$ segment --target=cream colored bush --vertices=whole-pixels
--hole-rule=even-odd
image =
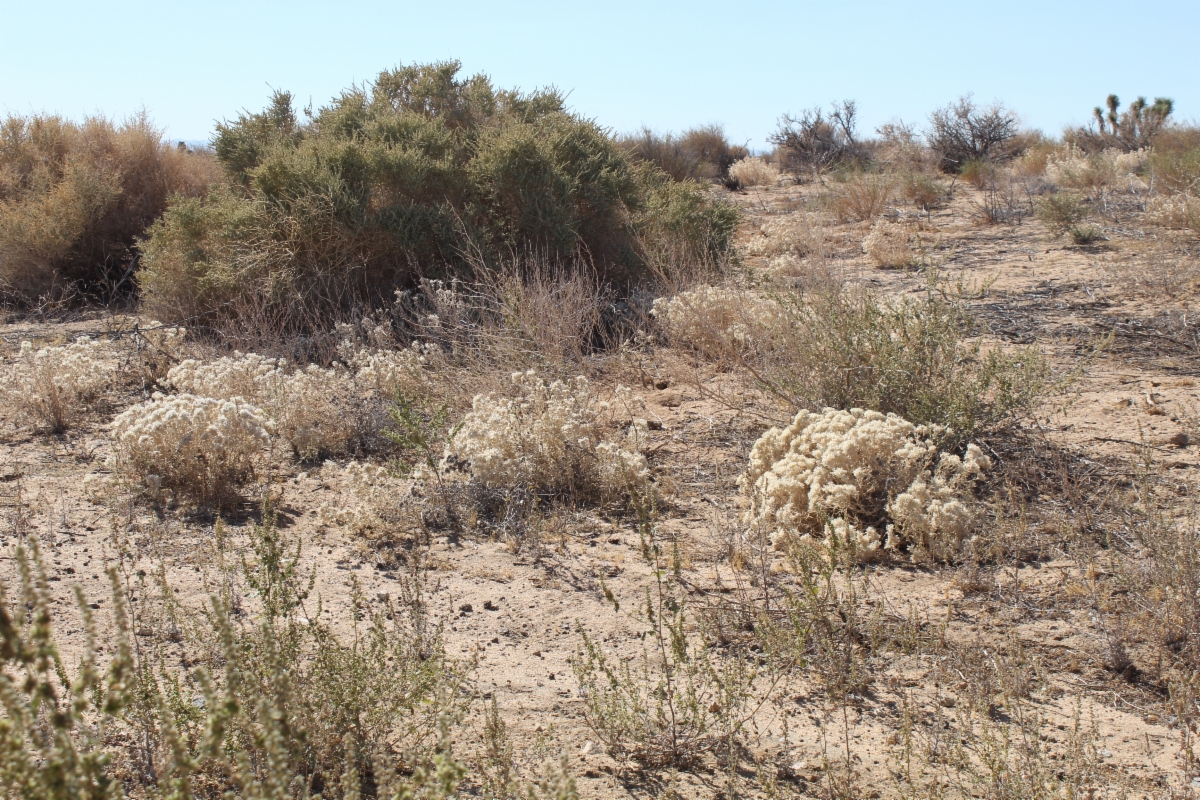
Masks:
[[[512,375],[519,396],[505,397],[492,394],[475,396],[471,411],[465,416],[445,452],[441,468],[449,474],[464,464],[472,478],[485,486],[495,488],[526,487],[542,493],[609,499],[643,486],[649,475],[648,465],[640,450],[645,444],[646,429],[644,420],[631,425],[623,443],[605,441],[600,428],[615,409],[598,399],[584,376],[548,384],[532,371]],[[618,388],[619,401],[631,409],[639,403],[628,389]]]
[[[824,229],[816,215],[805,213],[794,213],[772,219],[762,225],[759,230],[746,245],[746,254],[752,256],[761,256],[769,258],[787,255],[802,257],[822,251],[824,241]]]
[[[1149,222],[1168,228],[1200,232],[1200,198],[1181,193],[1151,197],[1147,202],[1146,217]]]
[[[258,354],[239,352],[210,362],[188,359],[173,367],[167,374],[166,383],[180,391],[200,396],[221,399],[241,399],[262,407],[273,422],[278,433],[300,458],[343,451],[354,434],[353,420],[344,406],[350,392],[349,376],[345,370],[337,367],[326,369],[313,365],[294,371],[286,360],[268,358]]]
[[[755,293],[719,287],[703,286],[668,298],[655,299],[651,313],[673,345],[690,347],[712,358],[728,357],[744,351],[763,338],[763,333],[771,330],[780,317],[780,308],[774,300]]]
[[[8,406],[23,416],[49,428],[53,432],[60,432],[74,425],[93,403],[102,398],[104,391],[112,385],[118,373],[118,361],[116,355],[108,345],[84,336],[69,344],[36,348],[28,341],[22,342],[19,355],[5,366],[3,385],[0,395]]]
[[[892,269],[908,267],[914,263],[916,255],[910,244],[910,232],[906,226],[880,219],[873,226],[862,242],[862,249],[873,264],[879,267]]]
[[[415,341],[410,348],[382,350],[343,348],[342,353],[344,359],[354,373],[354,381],[361,390],[372,396],[389,399],[401,394],[406,396],[424,391],[430,384],[427,369],[431,347]]]
[[[385,467],[351,460],[343,469],[333,462],[325,461],[322,476],[328,476],[341,483],[345,499],[335,504],[323,503],[318,510],[318,516],[323,524],[350,528],[359,533],[381,529],[397,520],[400,514],[401,502],[400,486],[397,480]]]
[[[887,551],[908,550],[913,558],[944,558],[954,553],[972,523],[972,513],[964,501],[972,483],[991,463],[976,445],[970,444],[963,458],[939,450],[935,442],[938,429],[915,425],[895,415],[857,409],[846,411],[830,409],[817,413],[802,410],[787,428],[770,428],[752,448],[748,469],[737,482],[751,504],[743,520],[754,531],[768,536],[781,549],[794,539],[807,543],[835,536],[843,545],[852,546],[860,561],[883,557]]]
[[[1149,159],[1149,153],[1142,150],[1127,152],[1112,150],[1089,154],[1069,144],[1064,150],[1049,156],[1045,170],[1045,176],[1050,182],[1062,188],[1093,193],[1103,190],[1129,187],[1145,190],[1146,185],[1136,176]]]
[[[729,169],[729,175],[743,187],[767,186],[776,184],[780,176],[779,170],[765,159],[760,157],[747,157],[732,164]]]
[[[241,487],[256,476],[271,443],[271,424],[263,410],[240,399],[227,400],[184,394],[166,396],[157,392],[152,400],[132,407],[121,414],[112,423],[114,450],[111,464],[117,472],[131,476],[150,493],[157,496],[173,495],[205,506],[234,498]]]

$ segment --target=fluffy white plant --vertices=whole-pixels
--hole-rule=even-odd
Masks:
[[[976,445],[970,444],[963,458],[939,451],[934,439],[940,430],[914,424],[898,416],[871,411],[827,409],[820,413],[801,411],[787,428],[770,428],[752,448],[748,470],[737,481],[751,503],[743,519],[754,531],[768,535],[776,546],[783,548],[792,537],[811,542],[833,535],[853,547],[860,560],[881,558],[888,551],[908,547],[914,557],[944,558],[957,549],[973,518],[963,500],[972,483],[991,463]]]
[[[1137,173],[1147,162],[1149,155],[1145,150],[1140,150],[1127,153],[1111,149],[1098,153],[1089,154],[1072,145],[1048,159],[1045,174],[1049,181],[1061,187],[1085,191],[1093,191],[1104,188],[1112,188],[1118,184],[1132,181],[1136,188],[1144,188],[1144,184],[1136,177]]]
[[[765,159],[760,157],[747,157],[732,164],[729,169],[729,175],[738,182],[741,186],[748,187],[774,185],[778,180],[780,176],[779,170]]]
[[[28,341],[22,341],[19,355],[9,364],[1,393],[8,406],[57,433],[75,424],[92,402],[100,398],[113,381],[118,371],[118,361],[108,345],[84,336],[69,344],[36,348]]]
[[[157,392],[152,399],[124,411],[111,423],[114,446],[112,465],[116,471],[131,475],[152,494],[159,495],[167,491],[202,505],[217,503],[235,496],[238,490],[254,477],[271,444],[271,423],[263,410],[240,399],[225,400],[188,394],[166,395]]]
[[[874,224],[862,243],[862,250],[875,265],[884,268],[900,268],[910,266],[916,257],[910,243],[910,234],[906,226],[881,219]]]
[[[344,346],[342,355],[354,374],[356,384],[367,393],[380,398],[393,398],[399,393],[407,395],[428,388],[429,380],[426,370],[430,346],[415,341],[409,348],[381,350],[357,349]]]
[[[711,357],[721,357],[744,351],[756,340],[758,332],[770,330],[779,317],[780,309],[775,301],[757,294],[716,287],[703,286],[668,298],[658,298],[654,302],[651,312],[673,344],[689,346]]]
[[[323,469],[328,475],[339,476],[345,492],[349,497],[349,502],[325,503],[318,508],[319,519],[326,525],[349,527],[358,532],[378,529],[396,518],[399,512],[397,482],[385,467],[351,460],[344,468],[339,468],[334,462],[326,461]]]
[[[542,492],[609,498],[646,483],[649,473],[645,458],[638,450],[644,445],[646,433],[645,421],[635,421],[622,444],[602,440],[601,431],[603,417],[611,412],[610,405],[599,400],[584,377],[547,384],[534,372],[514,373],[512,377],[520,396],[479,395],[474,398],[471,411],[466,415],[446,449],[441,469],[449,471],[465,464],[473,478],[488,487],[526,487]],[[619,387],[618,398],[628,406],[637,403],[629,390]]]
[[[753,256],[776,257],[786,255],[801,257],[822,251],[824,243],[824,230],[816,216],[808,213],[794,213],[771,219],[760,227],[758,234],[752,237],[746,246],[746,254]]]
[[[337,401],[349,392],[349,375],[339,367],[324,369],[315,365],[293,371],[286,360],[272,359],[256,353],[238,353],[209,362],[188,359],[173,367],[167,374],[166,383],[182,392],[219,399],[242,399],[262,407],[275,424],[277,431],[298,456],[304,457],[342,451],[354,434],[353,421]]]

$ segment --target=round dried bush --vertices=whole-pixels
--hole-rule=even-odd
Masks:
[[[599,400],[584,377],[547,384],[532,371],[511,376],[520,393],[518,397],[499,397],[492,394],[475,396],[472,407],[446,449],[441,469],[448,472],[466,468],[473,479],[490,488],[528,488],[542,493],[585,498],[611,498],[644,484],[650,474],[645,458],[639,451],[646,437],[645,421],[640,420],[631,425],[624,444],[603,441],[601,434],[602,419],[610,410],[610,405]],[[618,386],[618,400],[628,406],[639,404],[628,389]]]
[[[117,417],[112,424],[114,447],[113,466],[136,479],[151,494],[160,497],[175,496],[205,507],[236,499],[240,489],[253,479],[271,444],[272,424],[262,410],[238,398],[227,400],[184,394],[168,396],[156,393],[152,400],[130,408]]]
[[[93,402],[99,399],[115,378],[117,371],[117,359],[105,345],[88,337],[80,337],[74,342],[65,345],[36,348],[28,341],[22,342],[19,355],[9,366],[0,397],[17,412],[49,428],[51,432],[61,432],[74,424]]]
[[[912,558],[946,559],[957,550],[974,517],[966,502],[972,483],[991,463],[977,445],[969,444],[963,457],[940,451],[935,442],[944,431],[936,426],[917,426],[895,415],[871,411],[826,409],[820,413],[801,411],[787,428],[771,428],[753,445],[748,469],[737,482],[752,503],[742,520],[753,530],[769,536],[777,548],[785,549],[793,540],[808,544],[833,539],[860,561],[881,558],[889,551],[907,550]]]
[[[659,298],[654,301],[651,313],[673,345],[689,347],[711,358],[730,356],[746,351],[761,333],[772,329],[780,314],[779,305],[772,299],[748,292],[716,287],[703,286],[668,298]]]

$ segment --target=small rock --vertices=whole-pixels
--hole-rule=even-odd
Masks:
[[[486,600],[484,604],[484,609],[491,611],[498,611],[498,606],[490,600]]]
[[[533,652],[533,656],[538,657],[542,657],[542,653],[540,650],[536,650]]]
[[[493,644],[499,644],[500,642],[499,638],[494,636],[491,640],[492,645]]]
[[[669,390],[664,392],[659,396],[658,401],[662,406],[670,408],[679,407],[682,403],[682,396],[678,390]]]
[[[153,630],[148,627],[144,626],[137,629],[136,635],[140,637],[150,637],[154,635]]]
[[[464,614],[473,613],[473,607],[470,603],[465,603],[461,605],[459,610]]]
[[[658,390],[663,390],[667,389],[670,385],[669,379],[663,378],[659,378],[654,381],[654,387]]]
[[[949,696],[945,696],[939,699],[940,705],[947,708],[952,708],[956,706],[957,702],[955,698]]]
[[[90,609],[97,610],[101,607],[99,602],[92,602],[87,604]]]
[[[551,682],[556,680],[555,673],[550,673],[548,677],[548,678]]]

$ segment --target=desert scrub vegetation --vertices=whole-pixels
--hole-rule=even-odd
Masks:
[[[768,296],[728,287],[700,286],[671,296],[656,299],[651,310],[652,316],[671,344],[693,350],[713,360],[735,359],[757,340],[763,340],[779,315],[778,303]]]
[[[1055,383],[1045,359],[1032,347],[1011,350],[985,346],[974,333],[974,323],[964,301],[963,287],[950,286],[934,278],[926,291],[917,297],[887,298],[868,288],[840,285],[821,287],[804,294],[774,293],[779,311],[771,339],[740,362],[766,391],[795,408],[811,410],[863,408],[893,414],[917,424],[938,424],[969,438],[975,431],[1023,415]]]
[[[854,101],[848,100],[833,105],[827,117],[820,107],[804,111],[797,115],[785,114],[780,118],[777,130],[769,136],[769,141],[777,147],[782,166],[793,173],[817,178],[825,171],[839,166],[860,167],[870,160],[870,149],[857,138],[857,108]]]
[[[729,169],[729,178],[739,187],[744,188],[775,185],[780,177],[779,170],[765,158],[759,157],[746,157],[732,164]]]
[[[1072,243],[1078,245],[1086,245],[1103,239],[1103,233],[1099,228],[1086,222],[1090,215],[1087,200],[1080,195],[1068,192],[1056,192],[1039,198],[1036,207],[1037,217],[1044,223],[1053,237],[1068,237]]]
[[[5,385],[0,394],[8,405],[21,415],[53,433],[59,433],[75,425],[93,404],[104,402],[104,392],[113,387],[118,376],[120,358],[103,342],[85,336],[65,345],[53,345],[37,348],[29,341],[23,341],[18,355],[8,364]]]
[[[906,225],[879,220],[872,227],[862,242],[862,250],[875,266],[893,269],[909,267],[916,261],[917,255],[910,244],[910,232]]]
[[[618,141],[634,160],[654,165],[677,181],[698,180],[736,181],[729,171],[735,163],[746,160],[749,154],[745,146],[730,144],[721,125],[712,124],[692,128],[677,136],[670,133],[660,134],[644,127],[636,133],[621,136]]]
[[[271,447],[273,427],[265,412],[239,398],[225,400],[188,394],[168,395],[157,393],[152,399],[129,408],[116,417],[111,425],[114,448],[111,466],[156,499],[176,498],[203,506],[216,505],[237,499],[239,491],[260,473],[266,462],[266,451]]]
[[[978,106],[969,94],[954,102],[936,110],[930,115],[928,129],[925,136],[929,148],[937,155],[941,171],[948,173],[958,173],[971,162],[998,162],[1010,159],[1017,155],[1014,146],[1018,141],[1017,137],[1019,121],[1015,113],[998,103],[985,107]]]
[[[384,71],[369,85],[349,88],[305,122],[297,118],[290,94],[278,92],[267,109],[219,125],[213,148],[228,180],[208,197],[177,202],[151,230],[144,244],[140,282],[146,308],[161,318],[230,317],[256,299],[280,325],[313,326],[307,317],[374,303],[418,282],[418,269],[470,276],[480,263],[491,269],[513,253],[534,253],[568,268],[593,269],[607,282],[634,282],[646,274],[646,252],[668,244],[699,256],[719,257],[726,251],[737,214],[692,181],[676,182],[652,164],[636,164],[601,127],[566,110],[562,95],[550,90],[527,93],[496,89],[485,76],[460,77],[457,61]]]
[[[1122,152],[1132,152],[1146,149],[1152,146],[1166,127],[1174,110],[1174,102],[1169,98],[1159,97],[1149,104],[1144,97],[1139,97],[1122,112],[1118,95],[1110,94],[1106,99],[1107,112],[1098,106],[1093,111],[1094,125],[1067,129],[1064,139],[1092,153],[1113,148]]]
[[[518,396],[508,397],[491,393],[474,397],[471,410],[454,428],[438,471],[449,475],[462,470],[486,490],[528,490],[544,496],[607,500],[643,489],[650,476],[646,460],[640,451],[646,443],[646,420],[632,419],[622,442],[606,441],[601,431],[607,418],[623,413],[630,418],[642,402],[628,388],[617,388],[618,409],[599,399],[584,376],[547,383],[536,372],[514,373],[511,380]]]
[[[118,123],[100,116],[74,122],[52,115],[7,116],[0,124],[0,301],[15,304],[58,301],[77,295],[104,302],[126,298],[134,291],[135,242],[165,209],[171,196],[201,196],[220,174],[210,154],[169,146],[144,115]]]
[[[854,221],[869,221],[882,214],[892,200],[895,190],[894,178],[890,175],[876,172],[857,172],[847,175],[844,180],[832,184],[830,190],[822,197],[826,207],[839,222]]]
[[[6,796],[23,800],[138,797],[183,799],[229,796],[282,800],[298,796],[450,799],[473,786],[469,765],[455,753],[450,732],[471,702],[464,685],[469,667],[446,656],[440,628],[427,614],[427,579],[419,568],[406,577],[401,602],[371,613],[359,597],[347,614],[348,632],[339,633],[319,616],[320,602],[312,599],[312,576],[300,569],[301,545],[281,534],[268,507],[262,524],[250,526],[245,542],[233,540],[219,524],[213,544],[218,589],[197,609],[184,609],[160,577],[131,578],[112,566],[112,630],[100,628],[81,589],[76,590],[79,621],[56,608],[46,590],[46,570],[36,538],[17,548],[18,586],[0,585],[0,681],[6,718],[0,730],[0,786]],[[560,765],[536,785],[510,780],[510,796],[575,798],[574,783]],[[81,621],[86,641],[75,665],[59,650],[55,629]],[[162,608],[147,617],[128,601],[130,590],[161,594]],[[186,647],[195,656],[181,665],[169,655],[170,641]],[[96,641],[104,633],[110,638],[109,660],[102,663]],[[151,624],[174,630],[169,638],[147,637]],[[239,589],[244,587],[254,599],[243,607]]]
[[[991,464],[976,444],[968,444],[962,457],[938,449],[943,432],[936,427],[917,426],[895,415],[857,409],[843,410],[828,409],[820,413],[801,411],[787,428],[770,428],[752,447],[748,469],[737,481],[751,503],[743,519],[752,530],[768,537],[778,549],[786,549],[793,537],[804,543],[830,538],[847,551],[851,560],[872,560],[907,550],[913,560],[953,557],[974,516],[966,503],[972,484]]]

